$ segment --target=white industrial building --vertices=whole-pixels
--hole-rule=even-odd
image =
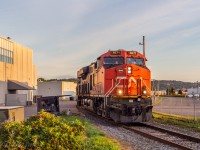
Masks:
[[[197,93],[199,96],[200,92],[200,88],[196,89],[198,88],[189,88],[191,89],[187,89],[187,95],[194,95],[194,97]]]
[[[40,95],[44,97],[45,96],[55,96],[68,95],[72,95],[70,96],[75,97],[76,95],[76,89],[77,83],[73,82],[63,81],[49,81],[47,82],[38,82],[38,86],[37,95]]]

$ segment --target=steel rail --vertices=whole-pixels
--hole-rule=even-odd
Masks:
[[[181,149],[186,150],[194,150],[191,148],[189,148],[178,144],[164,139],[158,137],[147,133],[143,131],[141,131],[138,129],[132,128],[128,126],[122,125],[122,127],[128,130],[136,133],[144,137],[154,140],[167,145]]]
[[[80,107],[78,107],[78,109],[88,113],[96,117],[113,125],[118,126],[130,131],[135,132],[135,133],[147,138],[154,140],[159,142],[170,146],[173,147],[185,150],[192,150],[194,149],[184,146],[183,146],[171,141],[169,141],[145,132],[138,129],[133,128],[129,125],[121,124],[122,123],[117,123],[113,121],[106,118],[104,118],[86,109],[84,109]],[[160,132],[164,132],[174,136],[176,136],[183,139],[188,139],[186,140],[194,142],[199,143],[200,141],[200,139],[183,134],[175,132],[174,132],[170,130],[165,129],[154,126],[144,123],[137,123],[137,125],[142,126],[156,130],[159,130]]]
[[[162,131],[160,132],[165,132],[171,135],[180,137],[181,138],[189,140],[187,141],[197,142],[195,143],[200,143],[200,139],[199,138],[188,135],[181,133],[176,132],[171,130],[169,130],[159,127],[145,123],[138,123],[141,124],[143,126],[148,127],[146,128],[151,128],[152,129]]]

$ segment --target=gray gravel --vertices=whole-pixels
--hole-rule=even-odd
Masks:
[[[101,122],[103,121],[90,115],[86,115],[86,118],[90,120],[92,123],[96,124],[99,128],[107,133],[112,136],[121,141],[123,141],[127,143],[131,146],[132,150],[176,150],[176,148],[173,148],[167,145],[165,145],[156,141],[154,141],[139,135],[123,128],[111,125],[105,122]]]
[[[136,150],[150,150],[148,149],[158,150],[163,149],[161,150],[175,149],[168,146],[164,145],[152,140],[150,140],[139,135],[122,128],[118,127],[111,126],[107,123],[105,123],[98,119],[93,117],[89,115],[85,117],[87,118],[94,123],[99,126],[102,130],[106,132],[112,136],[115,137],[121,141],[125,141],[126,143],[130,145],[131,149]],[[170,125],[166,125],[158,123],[152,122],[149,123],[154,125],[174,131],[182,133],[200,138],[200,133],[194,132],[195,131],[190,131],[187,129],[185,129],[177,127]],[[25,107],[25,117],[28,118],[29,116],[37,113],[36,109],[36,105],[31,105],[33,106]],[[75,105],[76,103],[72,101],[73,102],[65,102],[61,103],[61,109],[64,108],[69,108],[75,113],[78,111],[76,110],[75,112]]]
[[[194,150],[199,150],[200,148],[200,144],[199,144],[195,142],[189,141],[185,139],[183,139],[179,137],[171,135],[167,133],[158,131],[154,129],[146,128],[147,127],[135,126],[137,127],[133,127],[131,128],[136,128],[136,129],[144,132],[155,136],[166,140],[169,141],[176,143],[183,146],[188,147]]]
[[[188,129],[182,128],[176,126],[163,124],[154,122],[148,122],[148,124],[160,127],[166,129],[173,131],[175,131],[179,133],[184,133],[184,134],[199,138],[200,138],[200,132],[196,132]]]

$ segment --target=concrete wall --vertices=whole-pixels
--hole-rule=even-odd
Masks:
[[[6,94],[6,106],[26,106],[27,102],[27,94]]]
[[[33,90],[17,90],[16,94],[22,94],[27,95],[27,101],[32,101],[33,99]],[[12,92],[12,94],[13,94],[13,93]]]
[[[5,94],[7,94],[7,83],[6,82],[0,81],[0,105],[6,104],[5,103]]]

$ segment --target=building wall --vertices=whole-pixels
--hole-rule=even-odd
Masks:
[[[188,95],[191,94],[200,94],[200,88],[196,89],[198,88],[189,88],[191,89],[187,89],[187,93]]]
[[[33,65],[33,70],[32,74],[33,78],[33,85],[36,90],[37,88],[37,69],[36,65]]]
[[[7,106],[26,106],[27,102],[27,94],[6,94],[6,100],[7,98],[6,105]]]
[[[6,82],[0,81],[0,105],[6,104],[5,103],[5,96],[7,93],[7,86]]]
[[[73,82],[59,81],[53,81],[49,82],[38,82],[38,84],[37,95],[48,96],[52,96],[67,95],[71,95],[75,96],[76,94],[76,88],[77,84]]]
[[[31,49],[27,47],[21,45],[5,38],[1,37],[0,38],[0,81],[6,83],[7,86],[7,80],[15,80],[21,82],[27,83],[30,86],[36,88],[37,86],[37,70],[36,66],[33,65],[33,53]],[[5,94],[8,93],[7,88],[6,86],[6,89],[2,87],[2,85],[0,85],[0,91],[2,90],[5,92],[0,92],[0,104],[1,102],[5,103]],[[7,57],[5,58],[9,61],[3,62],[5,61],[1,59],[2,57],[2,50],[5,57],[5,54]],[[29,97],[32,101],[31,96],[29,96]],[[27,93],[31,93],[30,91]]]
[[[75,96],[76,95],[76,91],[77,83],[71,82],[62,81],[62,95],[70,95]]]
[[[38,82],[38,86],[37,93],[38,95],[47,96],[55,96],[62,95],[62,82],[53,81],[51,82]]]

